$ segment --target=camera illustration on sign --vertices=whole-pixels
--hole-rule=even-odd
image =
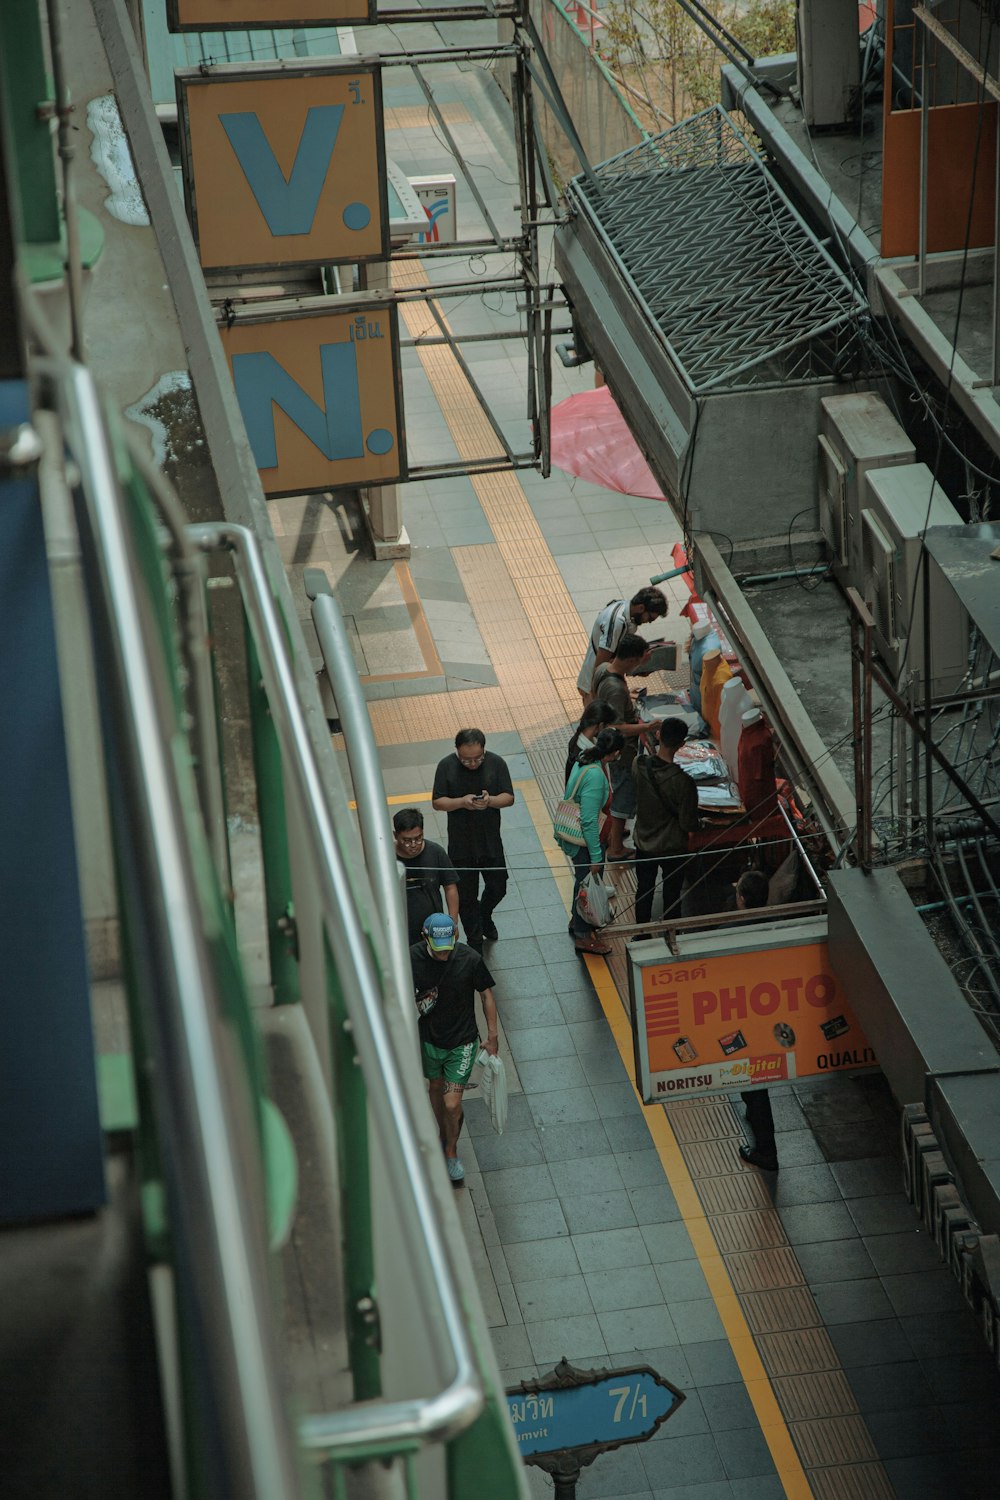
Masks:
[[[752,928],[731,927],[720,932],[678,933],[676,955],[663,943],[646,942],[630,950],[630,987],[634,1027],[637,1084],[645,1103],[735,1088],[744,1091],[793,1079],[878,1066],[876,1058],[831,967],[826,939],[826,918],[801,918]]]
[[[389,257],[381,79],[377,65],[350,60],[340,64],[290,63],[249,68],[230,65],[177,71],[178,115],[186,205],[203,270],[218,272],[267,269],[288,265],[354,263]]]
[[[310,26],[330,26],[373,23],[376,19],[376,0],[237,0],[167,0],[167,24],[170,31],[205,30],[245,30],[255,27],[286,29]]]
[[[291,314],[275,303],[220,329],[243,418],[265,494],[272,497],[359,486],[389,484],[406,477],[399,369],[397,312],[390,303],[370,303],[362,311]]]

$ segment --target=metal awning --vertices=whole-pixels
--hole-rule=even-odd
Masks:
[[[761,159],[721,105],[715,106],[594,168],[592,179],[577,176],[570,185],[570,202],[591,218],[642,308],[667,342],[692,394],[745,387],[765,378],[786,383],[832,374],[853,331],[858,302],[850,283],[782,192]]]

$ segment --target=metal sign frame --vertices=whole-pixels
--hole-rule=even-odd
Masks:
[[[642,1435],[630,1436],[614,1441],[602,1441],[540,1453],[522,1454],[522,1462],[541,1468],[558,1481],[573,1483],[582,1467],[590,1465],[601,1455],[630,1444],[648,1441],[669,1418],[674,1415],[686,1398],[684,1392],[648,1365],[633,1366],[622,1369],[604,1369],[580,1370],[563,1357],[550,1375],[509,1388],[505,1392],[506,1397],[531,1396],[601,1384],[611,1378],[624,1380],[637,1375],[648,1375],[653,1382],[669,1391],[675,1399],[668,1411],[656,1419]]]
[[[686,987],[700,980],[711,983],[705,965],[721,965],[768,954],[827,945],[826,917],[780,920],[740,931],[745,947],[717,945],[721,932],[702,931],[675,937],[676,952],[665,942],[646,942],[628,949],[628,982],[636,1085],[644,1104],[667,1103],[680,1099],[787,1086],[797,1080],[879,1068],[878,1060],[834,974],[816,976],[834,983],[833,995],[822,999],[808,990],[813,980],[786,981],[796,984],[793,1025],[788,1025],[778,985],[770,979],[759,982],[741,1002],[746,1013],[743,1023],[723,1013],[723,989],[718,994],[720,1016],[711,1029],[724,1031],[713,1040],[719,1051],[699,1062],[700,1034],[683,1035],[682,1011],[690,998],[694,1007],[712,991],[688,995]],[[798,1055],[807,1040],[815,1046],[816,1038],[802,1033],[800,1018],[814,1019],[837,1061],[826,1069],[801,1070]],[[651,969],[664,971],[667,984],[677,987],[657,995],[655,1014],[649,1014],[641,975]],[[650,1025],[656,1038],[669,1038],[677,1065],[653,1070],[650,1053]],[[753,1033],[760,1030],[760,1017],[773,1026],[774,1042],[767,1053],[753,1051]],[[742,1026],[752,1023],[744,1037]]]
[[[340,0],[322,0],[323,15],[303,17],[298,12],[297,7],[306,8],[300,0],[289,0],[286,10],[296,10],[295,16],[282,11],[281,0],[271,0],[271,8],[278,13],[270,16],[242,16],[233,20],[233,5],[214,0],[215,7],[221,13],[219,17],[199,15],[196,19],[184,20],[181,13],[211,9],[213,0],[166,0],[166,19],[169,32],[249,30],[260,28],[290,29],[295,28],[320,28],[356,24],[374,24],[378,18],[376,0]],[[344,13],[331,14],[340,10]]]
[[[397,304],[392,297],[363,295],[341,298],[333,297],[310,299],[303,303],[275,302],[237,309],[230,304],[215,310],[224,344],[227,332],[233,328],[257,325],[283,326],[296,321],[335,317],[363,323],[380,314],[388,317],[392,380],[392,399],[396,433],[396,452],[398,459],[393,472],[373,477],[356,476],[334,481],[327,477],[312,484],[270,489],[263,476],[266,471],[258,470],[267,499],[277,499],[293,495],[330,492],[373,484],[381,486],[403,482],[409,477],[406,443],[398,314]],[[231,356],[228,348],[226,352],[231,365]]]
[[[336,62],[296,61],[255,65],[233,64],[175,70],[179,143],[186,210],[202,269],[211,276],[240,275],[249,272],[268,271],[291,266],[375,263],[388,260],[391,254],[381,64],[378,58],[358,56]],[[206,265],[203,259],[189,113],[189,91],[208,86],[241,85],[328,77],[351,79],[363,77],[370,80],[372,112],[375,129],[375,155],[376,181],[373,185],[379,218],[379,244],[362,255],[354,247],[349,254],[310,251],[303,254]]]

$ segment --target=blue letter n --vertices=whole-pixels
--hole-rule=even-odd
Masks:
[[[258,469],[264,470],[278,467],[273,404],[278,406],[329,461],[362,457],[364,450],[355,344],[346,342],[320,346],[324,406],[320,407],[269,352],[235,354],[231,362],[237,397]]]
[[[344,113],[344,105],[312,106],[308,111],[290,176],[286,180],[256,114],[252,112],[220,114],[219,118],[272,236],[308,234],[312,228]]]

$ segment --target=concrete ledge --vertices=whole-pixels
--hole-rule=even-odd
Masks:
[[[945,960],[928,933],[894,869],[880,869],[867,876],[857,870],[837,870],[828,875],[830,960],[878,1057],[895,1096],[901,1103],[929,1102],[930,1079],[982,1074],[983,1087],[991,1090],[996,1112],[1000,1110],[1000,1056],[970,1009]]]
[[[930,1079],[928,1105],[934,1132],[953,1166],[960,1196],[985,1233],[1000,1234],[1000,1085],[995,1074],[938,1077]]]

